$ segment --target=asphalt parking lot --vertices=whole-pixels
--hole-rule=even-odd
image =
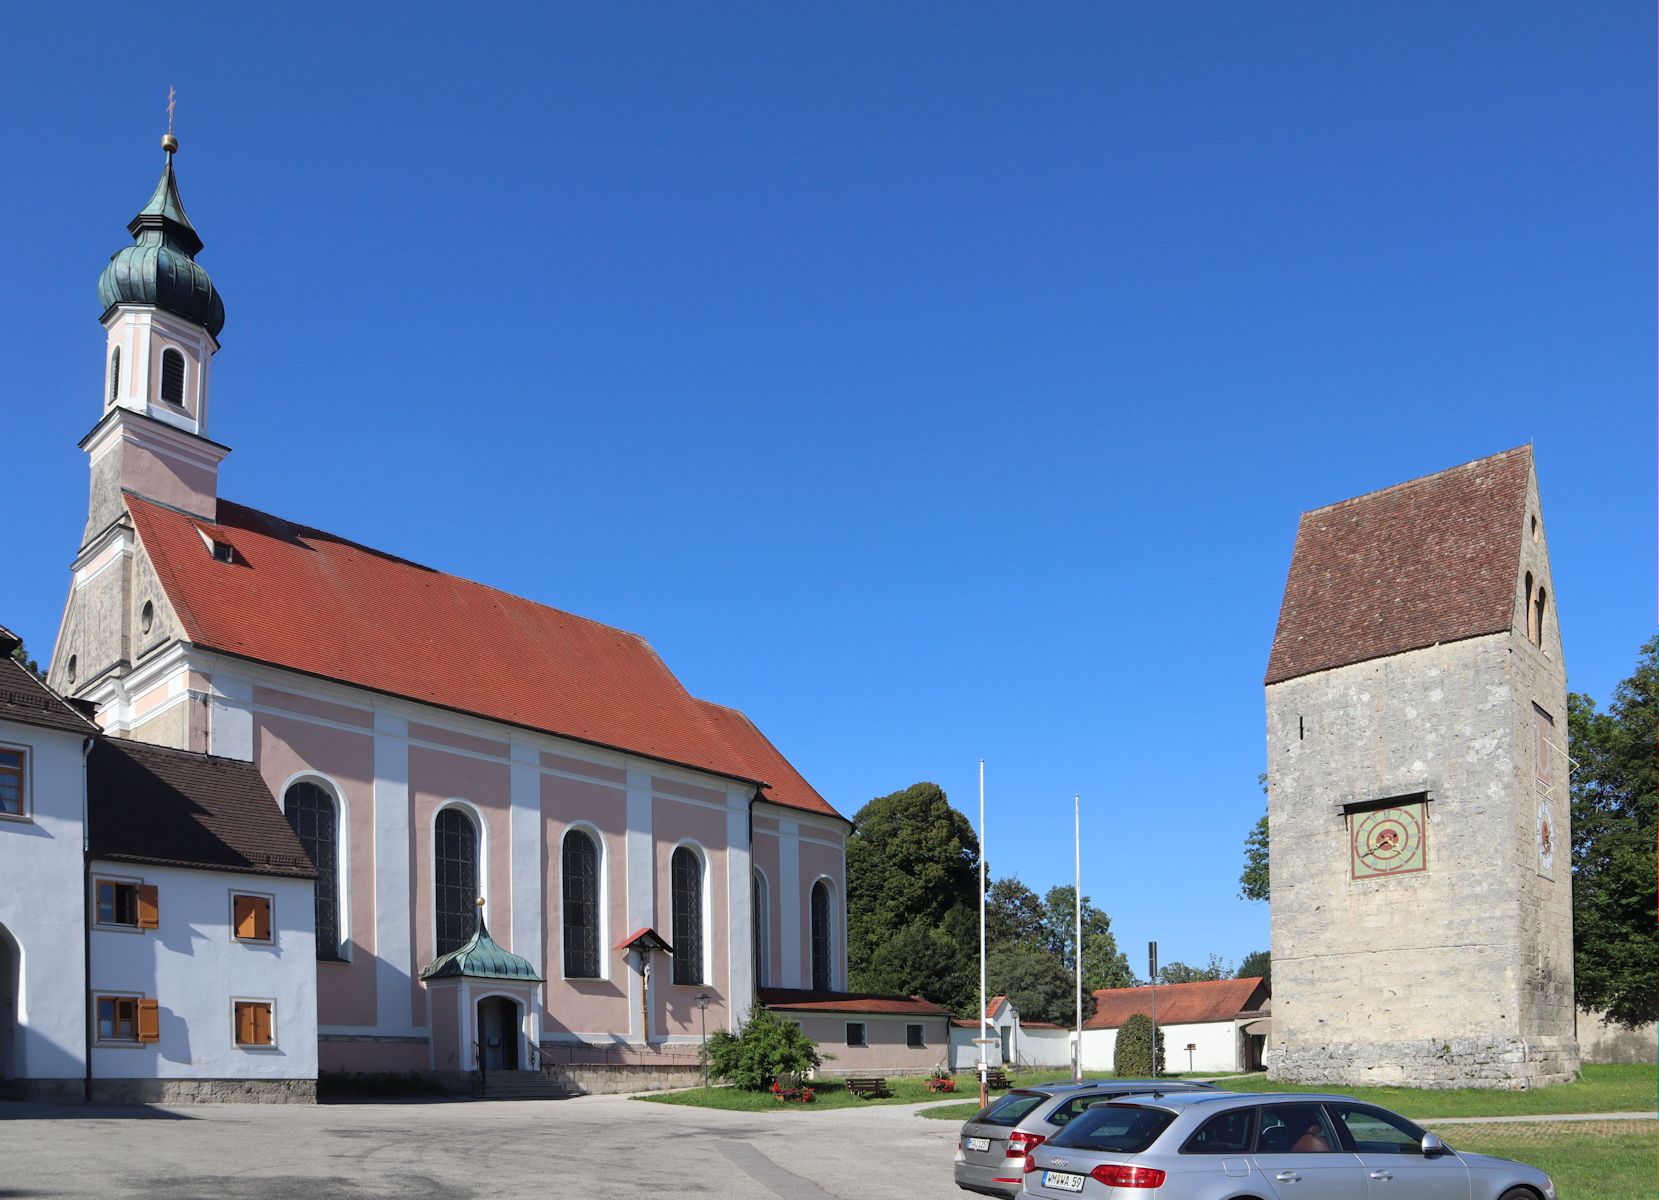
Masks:
[[[344,1200],[381,1198],[717,1196],[735,1198],[957,1198],[951,1167],[957,1123],[920,1119],[910,1107],[740,1113],[636,1102],[620,1097],[596,1096],[557,1101],[260,1106],[217,1105],[156,1109],[92,1109],[0,1104],[0,1197],[113,1197]]]

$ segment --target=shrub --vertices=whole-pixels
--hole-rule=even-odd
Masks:
[[[1118,1032],[1114,1053],[1114,1071],[1119,1078],[1146,1078],[1153,1075],[1153,1022],[1148,1014],[1138,1013],[1128,1018]],[[1156,1075],[1165,1075],[1164,1032],[1158,1028],[1156,1036]]]
[[[798,1025],[757,1004],[751,1009],[746,1022],[737,1034],[721,1029],[709,1036],[707,1050],[710,1073],[744,1090],[758,1092],[769,1090],[778,1077],[803,1074],[820,1065],[822,1061],[815,1043],[804,1034]]]

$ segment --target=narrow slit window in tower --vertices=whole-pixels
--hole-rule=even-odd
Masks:
[[[185,364],[183,354],[175,349],[170,348],[163,351],[161,363],[161,398],[164,402],[182,407],[184,403],[185,379]]]

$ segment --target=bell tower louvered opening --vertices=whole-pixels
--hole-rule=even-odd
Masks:
[[[163,351],[161,361],[161,398],[163,402],[183,407],[184,402],[185,386],[185,362],[183,354],[175,349],[169,348]]]

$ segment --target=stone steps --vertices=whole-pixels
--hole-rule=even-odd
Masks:
[[[478,1098],[494,1100],[533,1100],[564,1099],[574,1094],[571,1090],[540,1072],[526,1071],[497,1071],[488,1073],[476,1094]]]

